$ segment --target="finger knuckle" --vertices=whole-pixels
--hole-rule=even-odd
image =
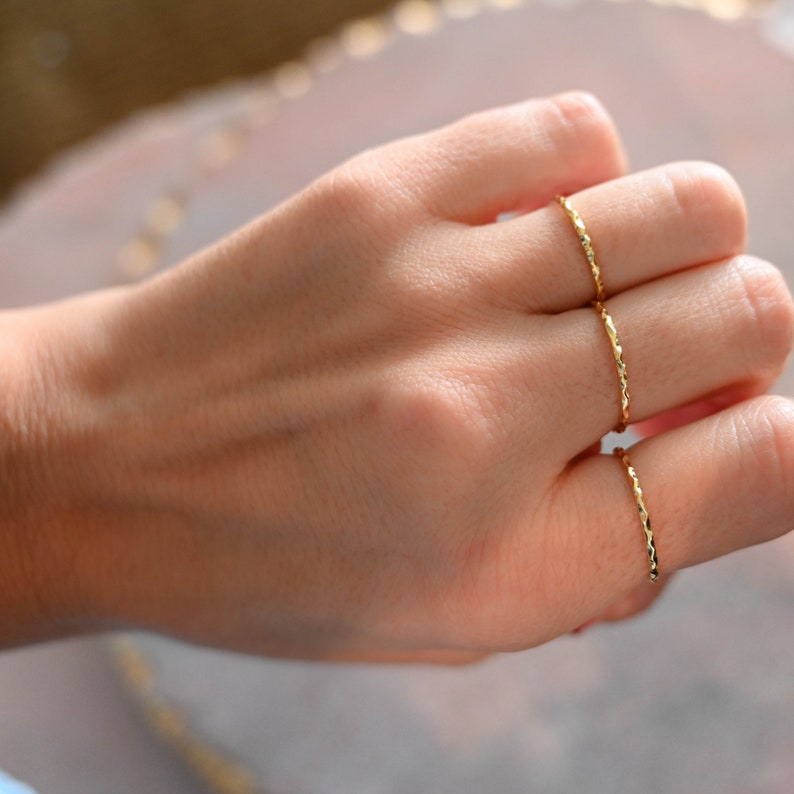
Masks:
[[[738,304],[743,318],[743,326],[747,329],[755,343],[747,346],[747,353],[754,367],[762,367],[774,375],[779,374],[791,349],[794,336],[794,303],[784,278],[780,271],[769,263],[750,257],[739,257],[731,262],[729,266],[735,278]],[[729,317],[727,322],[736,322],[735,317]]]
[[[611,118],[602,103],[593,95],[587,92],[570,92],[552,97],[547,100],[549,112],[555,115],[564,126],[579,130],[586,129],[611,136],[614,132],[614,125]]]
[[[746,206],[740,188],[732,176],[723,167],[707,162],[672,163],[660,172],[673,211],[679,214],[703,236],[707,238],[715,252],[715,258],[721,255],[726,256],[740,252],[744,248],[747,228]]]
[[[540,123],[550,130],[555,145],[558,150],[574,151],[587,158],[596,158],[614,163],[619,170],[623,170],[622,157],[622,150],[614,124],[609,114],[597,98],[587,92],[574,92],[559,95],[546,100],[540,118]]]
[[[310,217],[317,237],[322,234],[340,242],[354,241],[369,246],[368,255],[374,262],[379,254],[399,245],[406,235],[406,221],[410,222],[412,232],[418,233],[424,227],[416,213],[422,211],[421,202],[414,187],[407,182],[405,164],[401,164],[402,151],[383,147],[361,153],[316,180],[300,198],[309,203],[306,216]]]
[[[769,395],[750,400],[733,418],[737,444],[748,451],[747,474],[750,482],[759,482],[769,503],[777,503],[781,500],[791,507],[794,500],[794,403],[787,398]]]
[[[372,157],[363,154],[346,162],[319,179],[312,187],[314,196],[323,206],[323,210],[330,213],[335,217],[361,217],[373,204],[377,204],[384,187],[378,171],[371,167]]]
[[[415,452],[422,450],[426,460],[444,458],[446,462],[441,470],[478,472],[484,460],[489,459],[498,449],[495,424],[491,419],[488,408],[478,394],[481,390],[463,374],[433,373],[416,375],[403,381],[399,388],[391,390],[387,414],[395,433]]]

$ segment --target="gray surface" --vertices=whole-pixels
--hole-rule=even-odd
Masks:
[[[667,792],[678,794],[791,793],[794,776],[794,586],[791,581],[794,541],[789,538],[681,575],[660,605],[643,618],[625,626],[599,627],[522,654],[498,657],[474,667],[454,670],[320,665],[257,661],[140,636],[136,641],[157,670],[155,691],[192,717],[194,728],[248,768],[262,783],[262,791],[313,794],[460,794],[541,792],[545,794]]]
[[[178,794],[196,794],[205,790],[178,759],[153,736],[111,667],[102,640],[77,640],[5,653],[0,659],[0,767],[36,787],[41,794],[139,794],[143,792]]]

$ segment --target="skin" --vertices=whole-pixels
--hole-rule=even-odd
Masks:
[[[610,312],[620,333],[629,374],[632,418],[647,437],[630,451],[653,521],[663,580],[675,571],[783,535],[794,516],[794,404],[764,394],[782,369],[792,341],[792,300],[776,268],[745,255],[745,209],[738,187],[720,167],[680,162],[626,177],[622,145],[605,110],[588,95],[570,94],[481,113],[440,130],[363,153],[233,235],[151,282],[0,316],[0,343],[6,389],[0,416],[0,640],[6,647],[78,633],[134,626],[247,653],[302,658],[455,662],[538,645],[595,619],[620,619],[648,607],[664,586],[651,586],[636,510],[621,462],[599,451],[599,441],[618,421],[618,390],[611,350],[591,301],[593,286],[578,240],[552,196],[566,193],[585,221],[600,259]]]

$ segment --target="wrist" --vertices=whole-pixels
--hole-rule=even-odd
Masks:
[[[88,327],[97,318],[93,308],[106,300],[101,293],[91,297],[49,306],[0,314],[0,349],[4,394],[0,410],[0,647],[11,647],[90,631],[96,627],[96,611],[89,599],[90,587],[86,558],[92,551],[96,513],[80,483],[85,483],[91,464],[90,437],[91,396],[83,376],[91,351],[90,335],[98,331]]]

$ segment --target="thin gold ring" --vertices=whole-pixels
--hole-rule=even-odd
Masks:
[[[583,249],[590,267],[596,290],[596,300],[600,302],[604,300],[606,296],[600,273],[600,268],[597,262],[596,256],[591,239],[581,218],[567,198],[561,195],[557,195],[554,200],[561,206],[571,223]]]
[[[649,578],[651,583],[656,583],[659,575],[657,555],[650,519],[644,501],[643,493],[635,470],[631,464],[627,452],[622,448],[618,447],[614,449],[613,454],[621,460],[625,468],[629,480],[631,484],[643,531],[649,564]]]
[[[621,396],[620,418],[613,431],[620,433],[625,431],[629,423],[630,395],[628,389],[627,369],[623,356],[623,351],[615,325],[604,304],[596,301],[591,305],[600,316],[611,345],[618,376]]]

